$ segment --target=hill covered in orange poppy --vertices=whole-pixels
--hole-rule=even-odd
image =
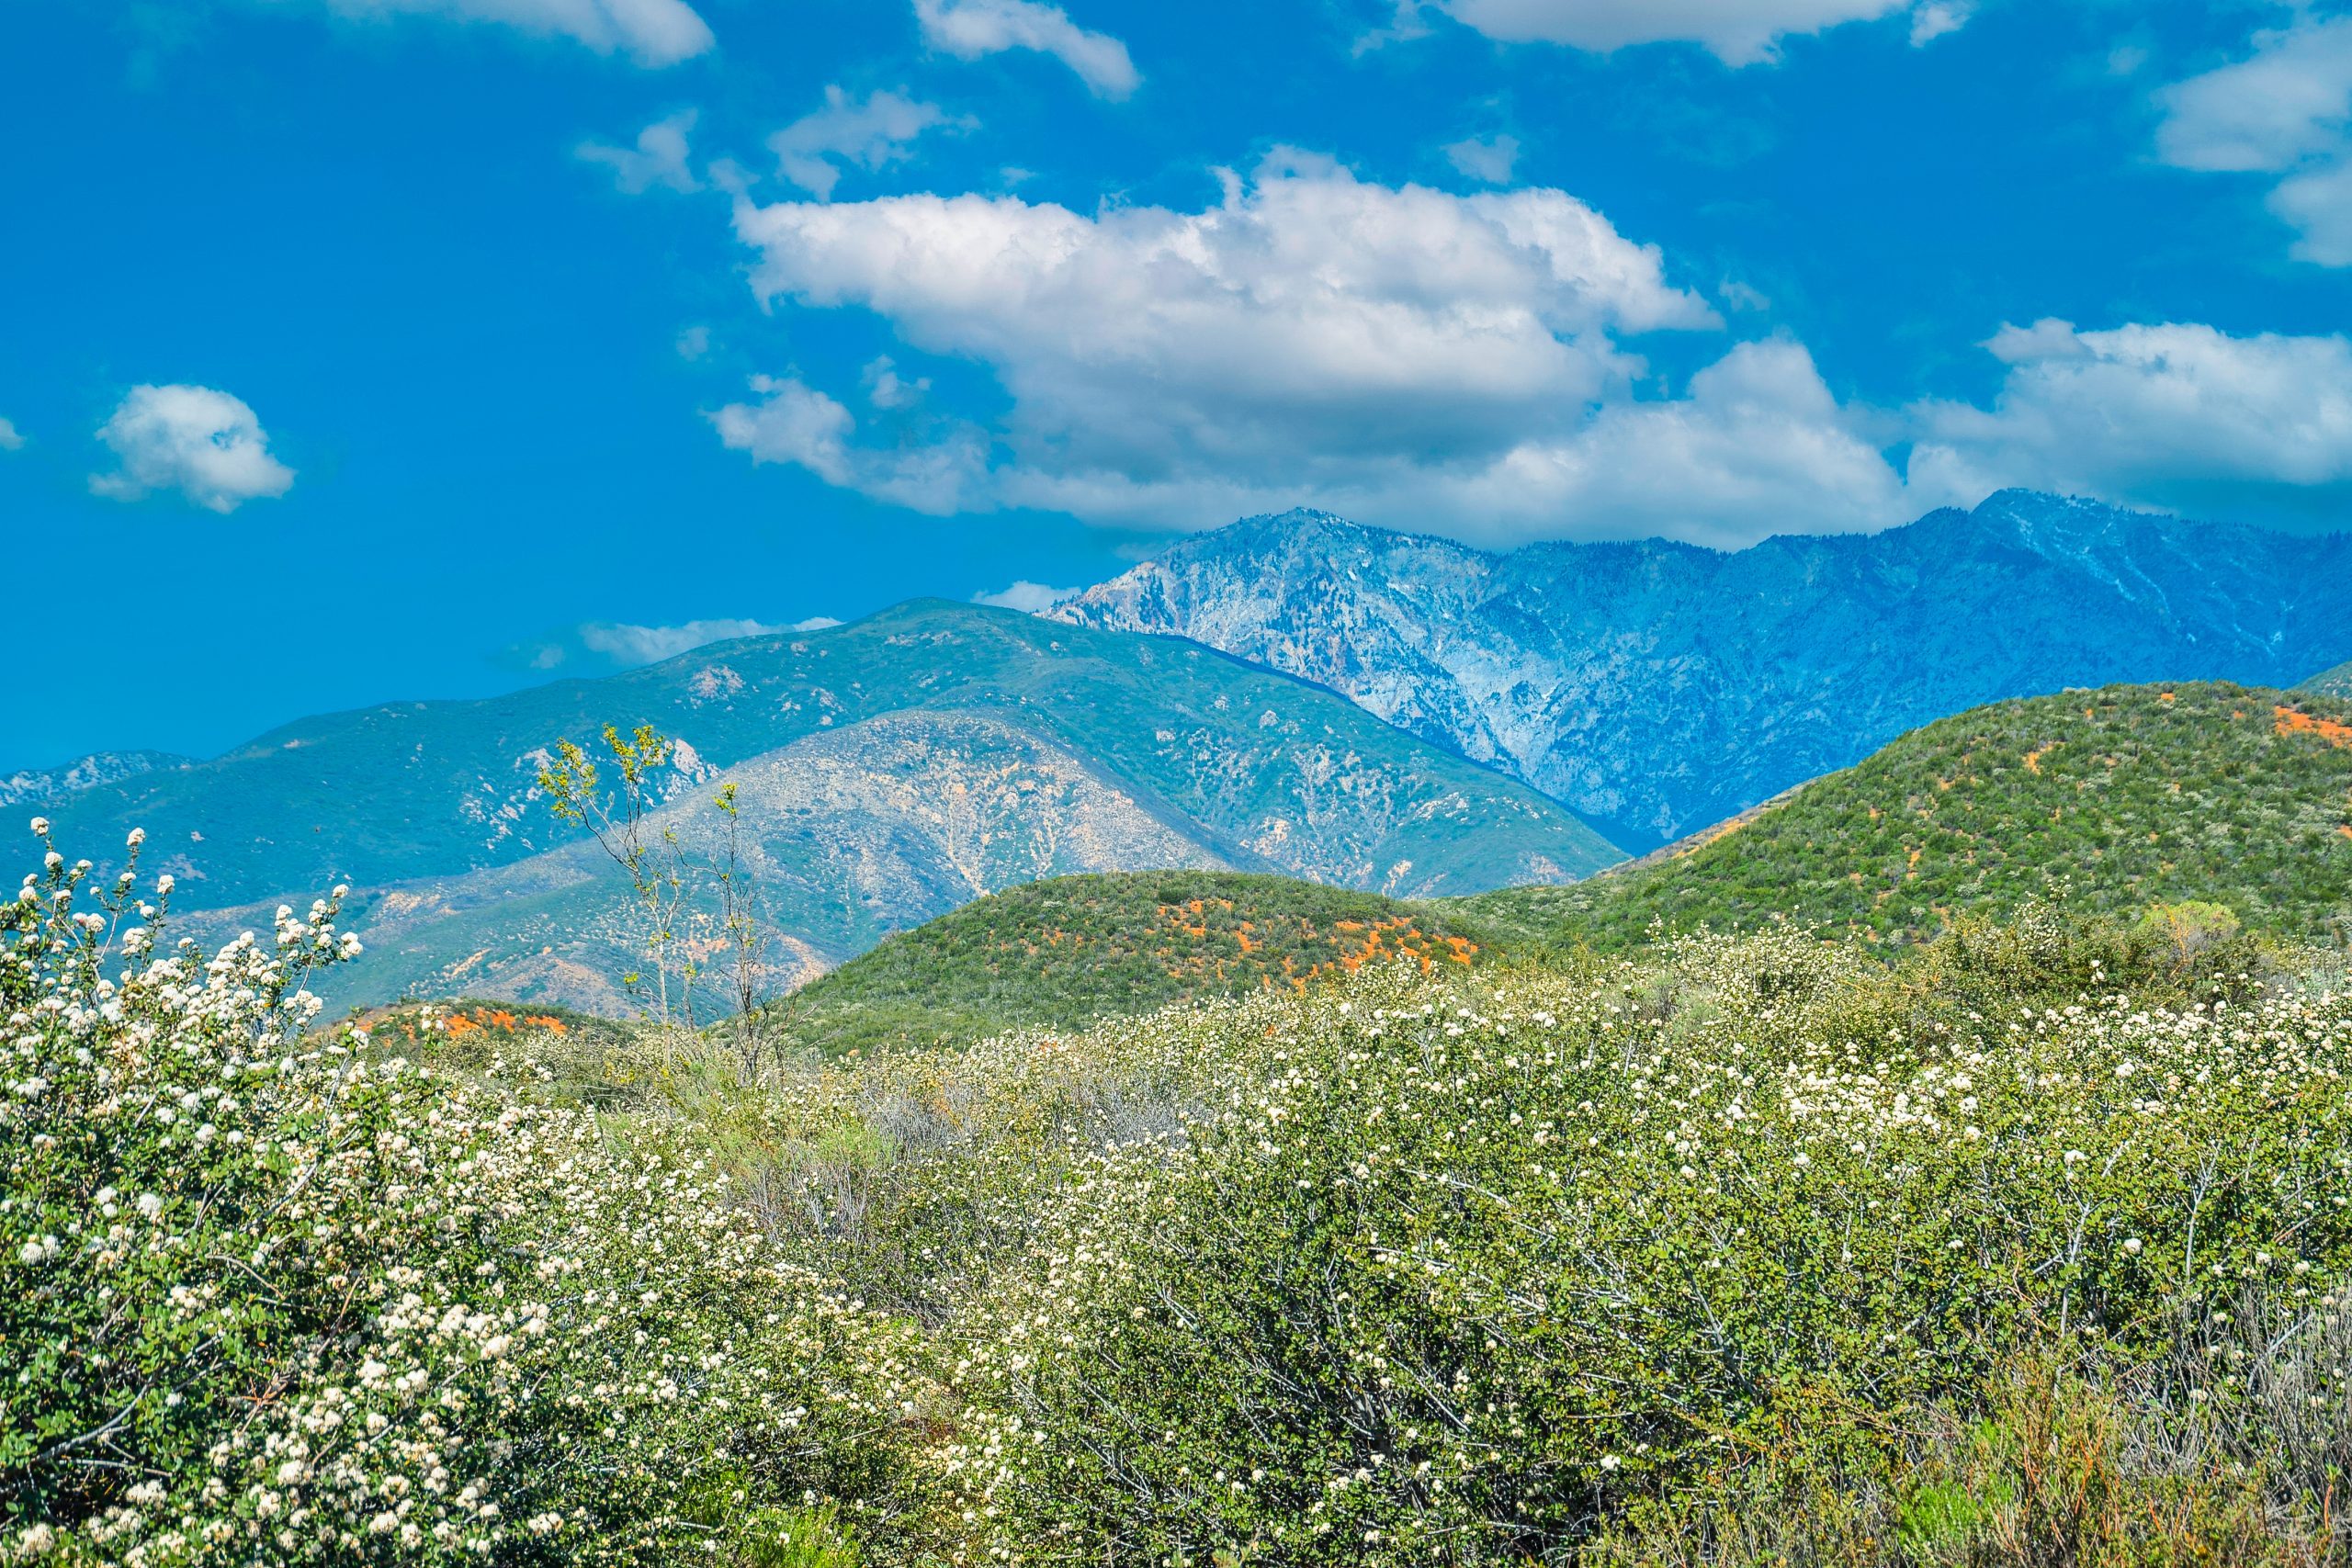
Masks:
[[[1466,971],[1488,953],[1488,946],[1474,921],[1433,913],[1429,906],[1288,878],[1224,872],[1156,871],[1056,877],[996,893],[897,936],[796,994],[777,1010],[794,1041],[830,1054],[969,1038],[1027,1027],[1075,1029],[1096,1018],[1190,999],[1275,991],[1299,993],[1324,979],[1377,964],[1404,963],[1423,973]]]

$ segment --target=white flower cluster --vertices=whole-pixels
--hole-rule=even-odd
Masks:
[[[768,1500],[814,1495],[874,1470],[866,1450],[898,1441],[903,1335],[808,1275],[776,1266],[707,1154],[662,1128],[616,1127],[375,1055],[361,1036],[314,1032],[322,1006],[304,980],[358,951],[335,922],[344,890],[208,956],[184,943],[161,952],[162,889],[142,905],[133,877],[93,897],[88,871],[54,853],[1,919],[0,1273],[0,1337],[17,1368],[0,1387],[0,1429],[23,1435],[0,1506],[0,1560],[126,1564],[504,1561],[511,1542],[561,1540],[568,1562],[661,1562],[725,1540]]]
[[[1702,1461],[1727,1434],[1770,1419],[1770,1387],[1817,1384],[1878,1402],[1974,1388],[1992,1369],[1984,1325],[2025,1309],[2126,1349],[2171,1301],[2216,1307],[2256,1281],[2315,1311],[2352,1259],[2352,998],[2312,988],[2246,1002],[2152,1009],[2109,991],[1972,1009],[1975,981],[1905,982],[1857,952],[1795,936],[1698,940],[1586,981],[1536,975],[1486,992],[1388,976],[1360,978],[1348,995],[1152,1016],[1087,1043],[1118,1061],[1129,1096],[1156,1084],[1177,1130],[1149,1140],[1112,1136],[1098,1089],[1060,1115],[1066,1132],[1002,1188],[1023,1217],[1000,1244],[1021,1266],[996,1269],[951,1326],[962,1413],[948,1463],[989,1556],[1020,1563],[1163,1556],[1187,1540],[1249,1542],[1272,1556],[1406,1563],[1464,1547],[1535,1558],[1570,1540],[1600,1493]],[[1021,1039],[983,1047],[977,1073],[1035,1087],[1065,1047]]]

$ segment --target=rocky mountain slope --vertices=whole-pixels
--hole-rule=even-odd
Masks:
[[[187,765],[190,760],[163,751],[96,752],[55,768],[19,771],[0,776],[0,807],[42,805],[86,790],[127,780],[153,771]]]
[[[178,903],[209,927],[262,928],[279,900],[300,905],[338,880],[358,888],[351,914],[373,953],[337,990],[338,1000],[466,992],[618,1008],[617,976],[639,963],[612,868],[591,843],[550,819],[535,782],[554,741],[649,722],[680,741],[653,826],[707,853],[721,823],[709,800],[724,782],[736,784],[748,868],[776,934],[766,957],[775,982],[804,978],[898,931],[998,888],[1070,872],[1187,866],[1274,872],[1404,897],[1576,878],[1623,857],[1602,837],[1539,793],[1392,728],[1329,692],[1189,644],[1050,624],[1007,611],[917,602],[838,629],[726,642],[605,680],[565,682],[485,701],[401,704],[299,721],[216,760],[85,789],[50,807],[62,847],[101,860],[134,825],[148,829],[147,864],[179,879]],[[707,912],[687,934],[707,959],[714,944]]]
[[[1178,635],[1332,687],[1404,728],[1516,773],[1634,847],[1660,844],[1863,757],[1907,729],[1987,701],[2117,682],[2216,678],[2281,686],[2352,655],[2352,536],[2305,538],[2128,513],[2088,502],[2007,491],[1967,513],[1947,510],[1877,536],[1778,537],[1734,554],[1668,542],[1539,545],[1499,555],[1305,512],[1250,520],[1184,542],[1049,613],[1068,624]]]
[[[1460,901],[1463,912],[1516,932],[1613,948],[1645,941],[1653,926],[1751,928],[1779,916],[1848,931],[1872,942],[1909,942],[1933,935],[1958,914],[2003,915],[2033,899],[2059,900],[2074,909],[2132,917],[2158,905],[2220,905],[2245,925],[2301,939],[2343,939],[2352,919],[2352,701],[2215,683],[2123,686],[1990,705],[1928,726],[1888,745],[1855,767],[1800,787],[1771,806],[1574,888],[1514,890]]]

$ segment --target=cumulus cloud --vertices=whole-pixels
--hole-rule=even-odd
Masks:
[[[647,126],[638,136],[633,147],[622,147],[590,140],[575,148],[576,158],[609,168],[618,190],[635,196],[657,187],[690,194],[704,187],[690,167],[689,136],[697,120],[697,110],[688,109]]]
[[[857,101],[837,85],[827,86],[823,107],[772,135],[767,141],[786,179],[822,199],[830,198],[845,164],[871,171],[910,157],[913,145],[926,130],[944,125],[967,125],[969,121],[953,120],[936,106],[888,91],[876,91]]]
[[[1035,51],[1055,57],[1079,75],[1096,96],[1116,100],[1129,96],[1141,81],[1124,43],[1114,36],[1080,28],[1062,7],[1026,0],[914,0],[914,9],[923,39],[928,46],[966,61],[1013,50]]]
[[[837,620],[821,616],[787,624],[771,624],[751,619],[727,618],[695,619],[676,625],[652,626],[604,622],[585,623],[576,629],[580,642],[586,649],[619,664],[637,665],[659,662],[704,645],[723,640],[816,630],[839,625]]]
[[[1011,197],[913,195],[851,204],[739,205],[737,232],[760,253],[752,281],[763,299],[876,310],[913,347],[989,364],[1015,401],[1003,437],[1029,462],[1160,476],[1281,468],[1306,454],[1341,458],[1401,452],[1435,461],[1489,450],[1532,422],[1565,417],[1640,371],[1610,333],[1718,325],[1702,299],[1666,282],[1658,251],[1623,239],[1600,215],[1560,191],[1532,189],[1461,197],[1425,187],[1369,185],[1328,162],[1278,152],[1249,180],[1227,175],[1223,199],[1199,212],[1128,207],[1089,216]],[[795,399],[789,420],[821,473],[847,416],[829,397],[821,406]]]
[[[715,40],[705,20],[684,0],[324,0],[333,11],[348,17],[375,20],[407,15],[505,25],[536,35],[567,38],[603,54],[623,54],[644,67],[664,67],[706,51]]]
[[[88,487],[94,494],[130,502],[157,491],[175,491],[194,504],[225,515],[247,501],[283,495],[294,481],[295,472],[269,454],[266,436],[254,411],[239,398],[210,388],[177,384],[135,386],[96,434],[118,458],[115,471],[91,475]]]
[[[1502,186],[1510,182],[1520,150],[1519,140],[1505,133],[1491,136],[1467,139],[1449,144],[1442,149],[1453,166],[1465,176],[1490,185]]]
[[[2249,57],[2168,86],[2156,95],[2165,116],[2157,130],[2156,151],[2166,162],[2188,170],[2278,175],[2267,205],[2301,235],[2293,251],[2297,257],[2328,266],[2352,265],[2352,17],[2337,17],[2256,33]]]
[[[1391,458],[1329,467],[1315,483],[1247,485],[1206,478],[1186,484],[1143,484],[1102,475],[1010,472],[1001,478],[1007,502],[1135,523],[1215,525],[1238,515],[1314,504],[1364,521],[1442,533],[1497,547],[1534,539],[1660,536],[1736,548],[1777,532],[1866,531],[1906,520],[1913,513],[1901,479],[1876,445],[1872,416],[1839,406],[1802,344],[1778,339],[1738,344],[1694,376],[1680,397],[1610,402],[1570,429],[1527,436],[1478,460],[1436,465]]]
[[[1367,183],[1333,164],[1284,151],[1198,212],[1130,207],[1088,215],[1011,197],[905,196],[854,204],[739,206],[738,232],[760,252],[753,280],[763,299],[875,310],[912,347],[991,367],[1012,402],[997,425],[940,421],[922,428],[868,415],[797,378],[766,378],[713,418],[726,445],[862,493],[935,514],[1023,506],[1143,526],[1210,526],[1244,512],[1310,503],[1491,539],[1658,533],[1738,543],[1780,527],[1872,527],[1901,519],[1904,490],[1864,415],[1841,408],[1801,344],[1782,338],[1736,345],[1668,397],[1619,339],[1660,329],[1718,330],[1722,321],[1696,295],[1667,281],[1661,257],[1564,192],[1536,188],[1467,196]],[[867,373],[866,402],[886,410],[906,383],[889,367]]]
[[[2064,321],[2045,320],[2028,327],[2006,326],[1984,345],[2008,368],[1992,408],[1929,401],[1911,411],[1917,439],[1909,464],[1910,483],[1926,497],[1970,501],[2000,485],[2019,484],[2187,512],[2339,516],[2352,499],[2352,344],[2343,336],[2230,335],[2199,324],[2131,324],[2107,331],[2080,331]]]
[[[975,593],[971,603],[1034,614],[1041,612],[1075,596],[1085,590],[1081,587],[1057,588],[1019,579],[1002,590]]]
[[[883,502],[935,515],[1029,508],[1145,529],[1201,527],[1299,503],[1487,542],[1663,534],[1731,547],[1779,531],[1871,529],[2018,483],[2211,515],[2342,505],[2352,497],[2352,351],[2342,337],[2233,337],[2198,324],[2006,327],[1986,344],[2007,371],[1987,405],[1928,400],[1897,412],[1839,400],[1801,343],[1783,335],[1726,344],[1687,379],[1661,378],[1634,350],[1645,333],[1723,329],[1705,301],[1668,276],[1661,256],[1565,192],[1539,187],[1461,194],[1368,182],[1329,161],[1281,150],[1198,209],[1112,206],[1090,214],[1008,196],[898,196],[860,202],[736,204],[762,303],[873,312],[903,344],[845,389],[772,375],[710,417],[727,446]],[[996,378],[1003,411],[984,419],[936,412],[924,382],[899,363],[922,355],[983,367]],[[1724,299],[1760,306],[1760,297],[1726,284]]]
[[[2167,162],[2190,170],[2272,171],[2290,167],[2305,157],[2340,150],[2352,101],[2352,17],[2341,17],[2256,33],[2250,57],[2173,85],[2156,95],[2165,115],[2157,134],[2158,152]]]
[[[1681,41],[1703,46],[1727,64],[1738,66],[1773,60],[1784,36],[1815,34],[1846,23],[1873,19],[1907,9],[1912,0],[1434,0],[1434,7],[1488,37],[1503,41],[1558,43],[1597,52],[1646,43]],[[1927,6],[1951,17],[1944,30],[1959,25],[1958,7],[1948,0]],[[1404,16],[1390,36],[1410,36],[1408,20]],[[1404,11],[1419,10],[1428,0],[1405,0]]]
[[[19,451],[25,444],[25,439],[13,422],[4,417],[0,417],[0,451]]]
[[[1664,536],[1735,548],[1780,531],[1832,532],[1868,530],[1905,519],[1910,510],[1899,478],[1882,452],[1865,416],[1840,406],[1804,347],[1790,339],[1737,344],[1723,358],[1698,372],[1679,398],[1620,402],[1601,409],[1586,426],[1562,438],[1525,442],[1477,472],[1442,485],[1430,500],[1494,517],[1504,535],[1543,536],[1575,531],[1579,519],[1602,523],[1595,532]]]

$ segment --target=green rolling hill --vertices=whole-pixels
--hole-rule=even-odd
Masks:
[[[1601,948],[1637,943],[1652,928],[1750,927],[1780,915],[1893,943],[1926,938],[1960,912],[1994,914],[2055,895],[2077,908],[2117,914],[2188,900],[2225,905],[2246,925],[2303,939],[2340,932],[2352,917],[2352,701],[2214,682],[2111,687],[1985,705],[1914,730],[1854,767],[1809,783],[1744,816],[1574,888],[1521,888],[1459,900],[1455,907],[1527,940],[1581,941]]]
[[[775,1010],[789,1040],[828,1053],[968,1040],[1023,1027],[1076,1029],[1107,1014],[1138,1011],[1182,1000],[1305,987],[1369,964],[1408,962],[1425,971],[1471,966],[1487,949],[1483,931],[1467,918],[1368,893],[1273,876],[1208,871],[1154,871],[1062,877],[1004,890],[895,936],[812,984]]]
[[[616,976],[636,962],[612,869],[590,843],[549,819],[535,783],[554,741],[648,722],[680,742],[655,821],[699,849],[718,829],[708,799],[725,782],[737,784],[750,871],[775,937],[765,955],[772,989],[804,980],[900,931],[997,889],[1075,872],[1182,867],[1272,873],[1413,898],[1584,876],[1623,857],[1599,834],[1550,799],[1385,725],[1329,692],[1182,641],[1050,624],[1011,612],[918,601],[837,629],[725,642],[605,680],[563,682],[486,701],[397,703],[296,722],[210,761],[155,770],[78,791],[46,807],[68,852],[102,860],[134,825],[148,829],[147,865],[178,877],[180,908],[206,930],[260,925],[279,900],[300,904],[339,880],[357,888],[350,916],[372,951],[338,986],[336,998],[374,1002],[400,995],[490,995],[620,1010]]]

